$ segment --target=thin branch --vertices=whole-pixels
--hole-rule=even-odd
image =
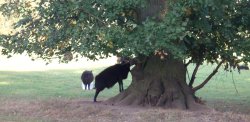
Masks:
[[[187,68],[190,63],[191,63],[192,59],[191,59],[186,63],[185,59],[184,62],[184,66]],[[188,80],[191,81],[190,76],[188,71],[187,69]]]
[[[194,81],[196,77],[195,77],[199,68],[199,66],[202,64],[199,62],[197,63],[192,75],[191,79],[189,83],[189,87],[191,87],[192,89]]]
[[[202,83],[194,88],[193,89],[194,92],[204,87],[208,82],[218,71],[218,70],[224,61],[225,60],[222,60],[213,71],[203,82],[204,83]]]
[[[83,9],[79,9],[80,11],[84,13],[89,15],[90,16],[94,18],[98,21],[102,23],[103,25],[107,24],[103,21],[98,17],[94,15],[89,12],[87,12],[87,11]]]
[[[233,73],[230,74],[232,74],[232,78],[234,86],[235,89],[237,94],[238,94],[238,90],[237,90],[235,82]]]
[[[188,80],[191,81],[190,76],[188,71],[187,69]]]

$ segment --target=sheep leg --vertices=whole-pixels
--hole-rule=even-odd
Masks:
[[[90,84],[86,84],[88,85],[88,90],[90,90]]]
[[[94,102],[96,102],[96,99],[100,91],[101,90],[96,89],[96,92],[94,98]]]
[[[123,83],[121,79],[118,83],[119,83],[119,91],[122,92],[123,90]]]
[[[121,79],[121,90],[124,91],[123,85],[123,81]]]
[[[85,85],[85,90],[87,90],[87,84],[83,84]]]

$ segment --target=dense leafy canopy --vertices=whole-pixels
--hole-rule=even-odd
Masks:
[[[138,14],[142,14],[138,10],[143,10],[148,7],[148,0],[54,0],[24,1],[14,0],[1,5],[1,13],[7,16],[18,15],[20,20],[14,25],[16,31],[8,35],[1,35],[0,45],[3,47],[2,54],[7,55],[14,53],[21,53],[25,52],[34,57],[37,56],[48,60],[54,57],[66,60],[71,59],[72,53],[75,60],[80,56],[84,56],[91,59],[102,58],[112,55],[125,55],[130,56],[147,55],[151,55],[157,50],[162,50],[179,58],[184,59],[188,58],[197,63],[207,61],[212,63],[217,62],[222,59],[232,66],[242,61],[246,62],[250,61],[250,42],[249,38],[250,20],[250,4],[249,0],[173,0],[165,2],[167,7],[161,11],[158,15],[141,20],[138,18]]]

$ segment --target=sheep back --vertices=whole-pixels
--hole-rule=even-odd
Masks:
[[[103,90],[105,87],[110,88],[112,87],[119,81],[127,78],[128,74],[128,73],[130,70],[130,64],[128,63],[124,64],[116,64],[107,68],[98,74],[95,78],[95,87],[99,89],[99,90]]]

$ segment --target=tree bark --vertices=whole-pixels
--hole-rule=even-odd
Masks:
[[[192,76],[189,83],[189,87],[193,88],[193,84],[195,80],[196,76],[198,70],[200,65],[202,64],[200,63],[196,63],[196,66],[192,74]]]
[[[154,106],[158,106],[166,108],[173,108],[188,109],[197,108],[198,104],[195,101],[193,93],[191,89],[186,82],[186,69],[185,64],[181,61],[172,58],[168,55],[167,59],[161,60],[159,56],[153,55],[143,62],[146,65],[142,66],[137,65],[131,70],[132,78],[132,82],[130,86],[123,92],[114,97],[107,100],[105,103],[115,105],[127,105]]]

